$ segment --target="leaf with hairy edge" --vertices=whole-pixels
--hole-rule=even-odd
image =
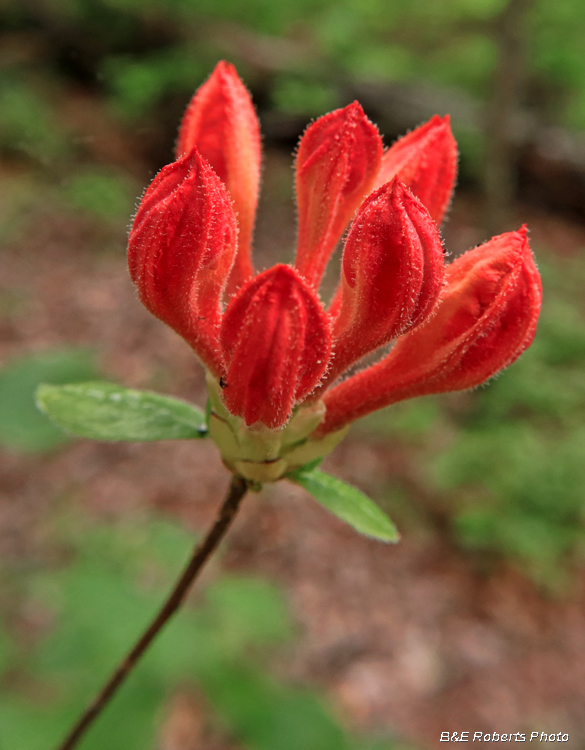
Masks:
[[[319,502],[335,515],[350,525],[358,532],[385,542],[399,542],[400,535],[390,518],[370,499],[354,487],[331,475],[316,469],[307,471],[304,467],[299,470],[288,475],[287,478],[305,489]]]
[[[59,427],[78,436],[107,441],[146,441],[201,438],[206,436],[205,416],[199,409],[184,401],[150,392],[125,388],[112,383],[92,381],[61,386],[41,384],[36,391],[36,399],[39,409],[48,415]]]

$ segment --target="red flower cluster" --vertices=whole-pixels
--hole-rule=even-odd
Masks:
[[[251,239],[258,197],[261,155],[259,125],[250,97],[232,65],[221,62],[192,100],[181,123],[176,160],[158,174],[147,191],[137,212],[129,242],[129,269],[145,306],[186,339],[221,386],[224,406],[247,425],[283,429],[297,405],[323,399],[326,409],[314,437],[323,437],[372,410],[415,396],[470,388],[480,384],[514,361],[533,340],[541,301],[541,284],[524,229],[496,237],[446,265],[438,229],[450,201],[456,176],[457,149],[447,118],[434,117],[384,151],[379,133],[356,102],[322,117],[308,127],[300,142],[296,163],[296,186],[299,226],[295,266],[280,264],[255,276],[251,259]],[[351,221],[344,248],[340,283],[327,311],[318,298],[318,288],[331,253]],[[335,384],[339,377],[361,358],[397,338],[391,351],[376,364]]]

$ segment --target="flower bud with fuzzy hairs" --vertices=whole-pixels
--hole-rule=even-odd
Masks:
[[[222,61],[218,64],[210,77],[194,95],[184,115],[179,132],[176,151],[178,159],[196,147],[226,186],[232,198],[239,225],[239,248],[228,285],[228,295],[233,292],[253,276],[251,253],[251,243],[260,186],[261,148],[259,122],[249,94],[233,66]]]
[[[317,297],[293,268],[280,264],[262,273],[243,287],[227,308],[222,322],[221,341],[226,367],[223,391],[224,402],[232,414],[242,417],[248,427],[259,421],[270,428],[282,428],[289,419],[295,404],[302,401],[318,384],[329,363],[331,340],[329,321]]]
[[[358,103],[354,102],[343,109],[336,110],[320,118],[307,129],[300,141],[296,161],[296,186],[299,228],[295,266],[304,277],[314,286],[318,286],[330,256],[343,232],[362,200],[370,191],[380,167],[382,155],[382,142],[376,126],[371,123]]]
[[[131,277],[137,286],[141,301],[156,316],[180,334],[194,349],[209,369],[218,373],[222,371],[219,344],[219,329],[223,294],[237,251],[237,225],[230,198],[224,185],[195,148],[189,154],[164,168],[155,178],[144,195],[129,235],[128,260]]]
[[[393,179],[397,178],[416,195],[426,207],[437,225],[441,225],[451,200],[456,179],[458,151],[456,142],[451,131],[449,116],[441,117],[434,115],[429,121],[396,141],[384,154],[375,187],[380,186]]]
[[[143,197],[130,236],[128,266],[145,307],[183,336],[206,364],[210,401],[209,429],[228,468],[253,482],[274,481],[330,452],[344,435],[352,421],[373,410],[408,398],[478,386],[515,360],[533,339],[541,303],[541,285],[524,229],[496,237],[445,267],[438,229],[450,202],[456,176],[457,150],[448,119],[435,116],[384,151],[380,136],[357,102],[318,118],[302,136],[296,158],[296,191],[299,225],[295,267],[281,264],[254,276],[249,249],[258,196],[260,164],[259,124],[249,95],[232,65],[221,62],[196,93],[183,118],[177,148],[178,160],[161,171]],[[348,224],[340,283],[326,312],[317,293],[329,259]],[[395,346],[379,362],[340,381],[349,367],[393,340]]]
[[[435,225],[427,210],[416,197],[396,179],[375,191],[364,201],[351,227],[343,252],[339,307],[333,329],[336,345],[336,352],[330,375],[331,380],[365,355],[403,334],[425,320],[436,303],[442,287],[444,271],[443,247]]]
[[[324,398],[327,409],[326,419],[319,429],[320,434],[327,434],[372,411],[406,399],[424,395],[468,389],[480,385],[517,359],[533,340],[541,304],[541,282],[526,235],[526,230],[523,226],[520,231],[503,234],[462,255],[447,268],[446,277],[447,284],[434,315],[427,324],[400,338],[390,353],[377,364],[350,378],[328,392]]]

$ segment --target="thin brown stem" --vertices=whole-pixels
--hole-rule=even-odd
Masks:
[[[190,560],[169,596],[152,622],[128,654],[115,670],[95,699],[81,716],[64,741],[58,746],[58,750],[73,750],[94,721],[98,717],[158,634],[174,613],[179,609],[195,579],[226,533],[231,524],[248,489],[246,480],[233,475],[228,493],[213,525],[205,537],[195,548]]]

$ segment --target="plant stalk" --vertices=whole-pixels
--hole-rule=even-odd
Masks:
[[[198,574],[224,537],[232,522],[248,489],[248,483],[242,478],[234,475],[225,499],[212,526],[203,540],[196,545],[190,560],[169,596],[154,619],[127,655],[120,663],[93,701],[84,712],[63,742],[59,745],[57,750],[73,750],[91,725],[104,709],[156,637],[175,612],[179,609]]]

